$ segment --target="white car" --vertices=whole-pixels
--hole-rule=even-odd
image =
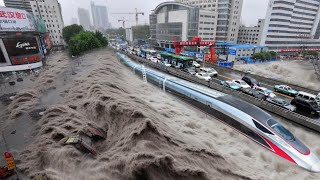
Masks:
[[[167,67],[171,67],[171,64],[169,62],[165,61],[161,61],[161,64]]]
[[[155,63],[158,63],[160,61],[157,59],[158,58],[152,57],[148,59]]]
[[[217,76],[218,74],[218,73],[215,69],[211,68],[207,68],[203,67],[199,69],[201,70],[199,71],[206,73],[210,76],[212,77],[213,76]]]
[[[157,59],[160,60],[161,60],[161,55],[159,54],[157,54]]]
[[[242,89],[251,88],[245,81],[241,80],[233,80],[233,82],[240,86]]]
[[[266,96],[266,97],[275,98],[276,96],[272,91],[266,88],[257,86],[254,86],[254,90],[255,89],[260,93]]]
[[[200,64],[195,61],[193,61],[192,65],[197,68],[200,68]]]
[[[203,72],[198,72],[200,73],[196,73],[195,76],[200,79],[207,81],[213,80],[212,79],[207,73]]]

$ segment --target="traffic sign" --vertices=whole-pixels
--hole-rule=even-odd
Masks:
[[[4,155],[7,165],[7,168],[9,171],[15,169],[16,167],[12,154],[9,152],[5,152]]]

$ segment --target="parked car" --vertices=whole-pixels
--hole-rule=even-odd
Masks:
[[[251,88],[245,81],[241,80],[233,80],[233,82],[239,85],[242,89]]]
[[[201,69],[200,67],[200,71],[204,72],[208,74],[210,74],[208,75],[212,77],[213,76],[217,76],[218,74],[218,73],[215,69],[211,68],[202,67]]]
[[[221,84],[226,87],[230,88],[234,90],[240,90],[241,88],[242,87],[237,84],[231,81],[221,81]]]
[[[289,95],[290,96],[297,96],[299,92],[298,91],[293,89],[289,86],[283,85],[275,85],[274,88],[275,91],[280,93]]]
[[[275,98],[276,96],[272,91],[266,88],[257,86],[254,86],[254,90],[255,89],[260,93],[266,96],[266,97]]]
[[[256,86],[260,86],[260,84],[261,83],[257,82],[257,80],[249,76],[245,76],[241,79],[244,81],[250,86],[252,87]]]
[[[206,81],[210,81],[212,79],[207,73],[203,72],[198,72],[200,73],[197,73],[194,75],[200,79],[202,79]]]
[[[198,62],[194,61],[193,61],[192,65],[197,68],[200,68],[200,64]]]
[[[257,98],[262,100],[266,100],[266,96],[258,92],[257,90],[249,88],[245,88],[241,90],[244,92],[242,93],[244,93]]]
[[[320,108],[316,102],[311,100],[308,100],[300,97],[296,97],[291,101],[291,105],[297,106],[296,107],[296,108],[309,113],[315,115],[315,114],[319,115],[320,113]]]
[[[194,75],[196,74],[196,72],[194,68],[186,68],[184,69],[183,70],[183,71],[189,73],[189,74]]]
[[[294,111],[292,112],[296,111],[296,107],[292,105],[288,102],[283,99],[279,98],[267,98],[266,101],[273,104],[278,106],[281,107],[282,107],[290,111]]]

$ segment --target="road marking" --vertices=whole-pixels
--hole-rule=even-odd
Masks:
[[[228,79],[233,80],[233,78],[222,75],[218,74],[218,76]]]
[[[274,92],[274,94],[278,94],[278,95],[286,97],[290,99],[295,99],[293,97],[283,94],[276,92]]]

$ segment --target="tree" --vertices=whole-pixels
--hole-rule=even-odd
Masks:
[[[108,45],[108,43],[107,39],[100,31],[96,31],[95,34],[95,36],[99,41],[101,45],[102,47],[103,45],[103,47]]]
[[[62,33],[63,37],[67,44],[68,43],[69,45],[69,41],[70,41],[72,37],[76,35],[82,31],[84,31],[83,27],[81,25],[73,24],[74,25],[67,26],[63,28]]]
[[[134,26],[132,27],[133,35],[133,39],[146,39],[150,38],[150,36],[149,25],[141,25],[139,26]]]
[[[83,52],[97,48],[102,47],[102,46],[99,40],[96,38],[95,33],[86,31],[81,31],[80,33],[72,37],[69,44],[70,46],[70,53],[75,56],[80,54]]]
[[[276,58],[277,57],[277,53],[275,51],[271,51],[269,52],[272,58]]]

